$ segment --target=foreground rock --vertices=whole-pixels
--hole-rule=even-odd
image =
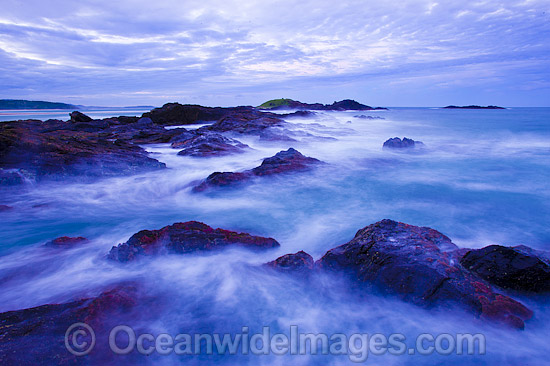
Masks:
[[[273,261],[266,263],[266,266],[277,270],[278,271],[284,272],[309,274],[314,268],[314,261],[311,255],[303,251],[298,252],[293,254],[287,254],[280,257]]]
[[[397,295],[406,301],[427,307],[445,304],[457,305],[483,318],[499,321],[517,328],[524,328],[524,321],[532,318],[532,311],[511,298],[494,292],[486,282],[462,267],[458,260],[458,249],[449,238],[433,229],[409,225],[389,220],[383,220],[358,231],[354,239],[347,243],[329,251],[317,262],[318,267],[323,270],[342,272],[348,274],[353,280],[373,287],[384,293]]]
[[[96,131],[89,132],[88,127],[77,126],[73,123],[54,120],[45,121],[29,120],[25,121],[5,122],[0,125],[0,181],[6,184],[19,184],[27,180],[57,179],[71,176],[90,177],[125,175],[164,168],[165,165],[149,157],[146,151],[140,147],[127,141],[113,138],[113,134],[107,133],[103,134]],[[104,121],[97,121],[97,125],[110,127],[108,123]],[[93,121],[86,124],[95,129]]]
[[[207,177],[206,180],[194,188],[194,192],[201,192],[213,187],[225,187],[235,185],[251,179],[254,177],[258,177],[278,174],[291,172],[304,171],[311,169],[313,166],[322,163],[317,159],[304,156],[298,151],[290,147],[288,150],[279,152],[275,156],[264,159],[261,165],[253,169],[242,172],[216,172]]]
[[[503,288],[527,292],[533,292],[537,293],[550,291],[550,265],[535,255],[519,248],[507,247],[496,245],[492,245],[483,248],[467,252],[462,258],[460,262],[464,267],[491,283]]]
[[[143,230],[135,234],[125,243],[112,248],[108,255],[109,259],[125,262],[131,261],[140,257],[167,254],[181,254],[219,250],[229,247],[241,247],[254,250],[264,250],[281,246],[278,242],[271,238],[262,237],[220,229],[214,229],[204,223],[191,221],[182,223],[177,223],[158,230]]]
[[[150,118],[155,123],[161,125],[184,125],[201,123],[211,121],[216,121],[231,113],[240,112],[244,113],[254,111],[254,107],[234,107],[230,108],[214,107],[206,107],[198,105],[184,105],[177,103],[168,103],[160,107],[152,110],[143,114],[142,117]]]
[[[403,140],[397,137],[393,138],[391,138],[384,142],[383,147],[385,148],[398,149],[402,149],[413,148],[417,146],[421,146],[425,145],[423,143],[419,141],[415,141],[411,139],[404,137]]]
[[[92,364],[105,364],[109,359],[112,363],[114,354],[108,348],[108,335],[112,327],[129,321],[143,315],[133,313],[138,302],[137,287],[129,286],[121,286],[103,293],[97,297],[84,299],[62,304],[50,304],[22,310],[5,312],[0,314],[0,365],[59,365]],[[65,335],[68,328],[73,324],[82,322],[89,325],[94,330],[97,337],[95,346],[89,355],[82,357],[75,356],[68,351],[65,345]],[[84,336],[75,343],[86,342],[91,342],[90,337]],[[68,337],[71,345],[73,337]],[[144,303],[142,298],[139,302]]]
[[[258,107],[261,109],[269,109],[273,110],[284,109],[292,109],[315,110],[330,110],[335,111],[358,110],[386,110],[387,108],[378,107],[374,108],[360,103],[354,100],[346,99],[329,105],[325,105],[320,103],[309,104],[290,99],[277,99],[266,102]]]

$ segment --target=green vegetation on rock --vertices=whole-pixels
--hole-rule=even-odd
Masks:
[[[283,106],[288,106],[294,100],[290,99],[282,98],[280,99],[276,99],[270,100],[258,106],[258,108],[263,109],[271,109]]]

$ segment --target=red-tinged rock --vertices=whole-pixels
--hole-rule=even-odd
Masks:
[[[284,173],[297,172],[310,170],[313,166],[323,163],[317,159],[305,156],[293,148],[289,148],[288,150],[279,152],[275,156],[264,159],[261,165],[253,169],[247,170],[243,172],[216,172],[207,177],[207,178],[193,189],[194,192],[201,192],[213,188],[235,186],[256,177],[266,176]]]
[[[59,237],[53,240],[46,243],[45,246],[49,247],[58,248],[70,248],[79,245],[84,244],[89,242],[87,238],[81,237],[74,237],[62,236],[64,237]]]
[[[279,247],[279,243],[275,239],[262,237],[220,229],[214,229],[206,224],[194,221],[178,223],[157,230],[143,230],[135,234],[125,243],[113,247],[109,253],[107,258],[123,262],[131,261],[140,257],[167,254],[183,254],[197,252],[205,252],[219,250],[229,247],[240,247],[255,250],[264,250]]]
[[[347,274],[355,281],[368,284],[382,292],[396,295],[406,301],[428,307],[449,304],[458,305],[480,317],[493,319],[515,325],[522,324],[532,316],[532,312],[523,305],[512,299],[494,292],[488,284],[462,267],[458,261],[457,248],[448,237],[430,228],[413,226],[390,220],[383,220],[359,230],[353,240],[329,251],[316,264],[322,270],[342,272]]]
[[[266,263],[266,266],[277,270],[282,272],[299,273],[307,273],[311,272],[314,268],[314,261],[311,255],[303,251],[298,252],[293,254],[287,254],[280,257],[273,261]]]

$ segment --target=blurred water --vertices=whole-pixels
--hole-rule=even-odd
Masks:
[[[421,108],[396,108],[389,111],[363,112],[321,112],[316,117],[289,120],[289,128],[300,138],[298,142],[262,142],[258,138],[234,136],[253,148],[244,154],[215,158],[196,158],[180,156],[166,144],[144,146],[155,158],[166,163],[169,170],[128,177],[106,179],[90,184],[44,184],[17,191],[1,191],[0,203],[15,207],[0,214],[0,312],[73,299],[78,294],[96,293],[107,285],[125,279],[138,279],[160,293],[180,300],[158,316],[163,327],[185,326],[203,329],[233,331],[244,325],[252,326],[297,324],[311,331],[401,332],[410,335],[433,331],[459,332],[478,331],[487,334],[489,355],[470,358],[382,357],[384,364],[472,364],[519,363],[526,351],[536,362],[522,364],[544,364],[548,347],[542,341],[549,328],[546,299],[524,300],[537,311],[537,319],[528,324],[526,332],[503,332],[461,314],[430,312],[373,295],[370,301],[357,303],[319,293],[275,275],[259,272],[253,267],[288,252],[305,250],[318,259],[325,251],[350,240],[358,229],[384,218],[438,229],[460,246],[477,247],[495,243],[550,249],[550,108],[517,108],[506,110],[445,110]],[[281,242],[281,250],[260,255],[235,251],[204,257],[177,257],[161,258],[128,267],[107,263],[103,258],[110,248],[142,229],[157,229],[169,224],[189,220],[200,220],[212,226],[272,237]],[[192,185],[215,171],[236,171],[257,167],[262,159],[290,147],[328,163],[312,172],[259,179],[244,187],[203,194],[192,194]],[[60,253],[39,246],[60,235],[85,236],[93,241],[85,247]],[[397,135],[423,141],[426,147],[407,152],[382,149],[382,142]],[[347,359],[314,357],[291,360],[293,364],[347,364]],[[268,358],[251,364],[285,364],[285,360]],[[353,117],[362,114],[385,117],[382,121]]]

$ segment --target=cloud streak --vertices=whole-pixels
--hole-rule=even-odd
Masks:
[[[285,96],[311,101],[329,102],[337,98],[352,97],[371,104],[386,105],[438,105],[447,102],[463,103],[540,104],[548,101],[550,77],[546,61],[550,55],[550,23],[548,1],[498,2],[478,1],[463,3],[425,0],[406,0],[389,4],[370,1],[325,2],[315,1],[178,1],[118,1],[114,4],[95,0],[42,2],[31,0],[24,2],[8,2],[0,17],[0,81],[3,87],[0,98],[38,98],[88,104],[160,104],[169,100],[221,105],[258,103],[267,98]]]

